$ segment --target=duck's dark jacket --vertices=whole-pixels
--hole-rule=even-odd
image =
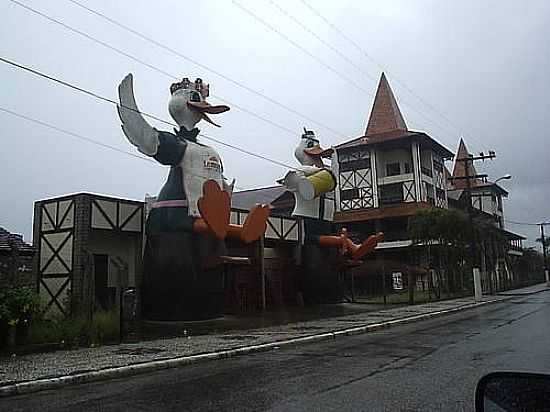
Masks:
[[[161,164],[171,166],[168,178],[157,197],[156,201],[175,200],[186,200],[183,182],[182,171],[179,165],[185,153],[187,146],[187,140],[196,143],[196,137],[199,133],[199,129],[195,128],[190,131],[182,129],[178,131],[174,130],[177,134],[161,131],[158,132],[159,145],[156,153],[153,157]],[[192,232],[193,217],[188,215],[188,207],[163,207],[152,209],[149,214],[146,225],[146,235],[170,232]]]
[[[144,319],[157,320],[199,320],[220,316],[223,310],[224,295],[223,270],[219,256],[226,254],[224,242],[209,234],[194,233],[192,229],[194,217],[188,215],[188,207],[163,207],[151,209],[146,224],[146,242],[143,259],[142,304],[142,312]],[[167,180],[157,197],[157,201],[176,200],[187,200],[184,189],[182,171],[179,165],[186,151],[188,141],[196,142],[198,128],[188,132],[184,130],[175,133],[159,132],[159,143],[155,159],[162,164],[171,166]]]

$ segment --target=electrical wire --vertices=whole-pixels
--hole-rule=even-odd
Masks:
[[[329,131],[339,137],[348,138],[340,132],[321,122],[292,108],[285,104],[278,101],[267,95],[248,86],[244,83],[228,76],[215,69],[204,64],[134,29],[110,17],[75,0],[66,0],[73,4],[136,36],[176,56],[201,68],[212,73],[229,82],[289,112]],[[9,0],[30,10],[30,7],[22,5],[16,0]],[[42,13],[32,10],[47,19],[51,19]],[[66,23],[61,25],[67,27]]]
[[[503,220],[507,223],[518,225],[534,226],[549,225],[550,225],[550,222],[542,222],[538,223],[530,222],[519,222],[506,219]]]
[[[153,164],[158,165],[159,163],[149,158],[138,155],[108,144],[106,144],[98,140],[67,130],[57,126],[20,113],[0,106],[0,111],[31,123],[37,124],[43,127],[56,131],[74,138],[109,150]],[[249,189],[234,185],[233,187],[239,190],[245,191],[256,190],[254,189]],[[189,172],[190,175],[202,178],[211,178],[207,176]],[[259,197],[263,197],[266,200],[270,201],[274,200],[258,192]]]
[[[353,80],[327,63],[317,56],[282,32],[265,20],[235,0],[232,0],[232,3],[244,12],[269,29],[281,37],[286,41],[313,59],[319,64],[349,83],[354,87],[370,97],[375,97],[375,95],[359,85]],[[454,134],[454,131],[452,131],[443,126],[429,117],[412,105],[402,101],[403,104],[410,108],[421,116],[426,120],[442,130]],[[308,32],[311,30],[301,23],[297,23]],[[278,6],[281,11],[283,9]]]
[[[462,134],[464,128],[457,124],[446,115],[437,109],[436,107],[416,93],[403,81],[398,78],[393,72],[391,74],[383,65],[379,63],[362,47],[342,30],[322,14],[314,7],[304,0],[300,0],[302,4],[344,39],[349,43],[365,57],[380,69],[388,74],[393,79],[408,91],[413,96],[417,98],[422,103],[436,113]],[[470,133],[469,134],[468,138],[472,137]],[[477,143],[480,144],[479,140]]]
[[[140,64],[145,66],[173,80],[179,80],[179,77],[145,61],[135,56],[94,37],[67,24],[20,2],[16,0],[8,0],[13,3],[43,18],[85,38]],[[269,124],[280,129],[293,136],[297,135],[294,131],[248,109],[217,95],[211,94],[212,96],[229,104],[233,107]]]
[[[0,56],[0,61],[26,71],[35,75],[46,79],[97,99],[117,106],[121,106],[119,102],[116,101],[70,83],[46,74],[42,72],[15,62]],[[203,133],[198,134],[206,139],[207,139],[240,152],[269,162],[276,165],[295,170],[298,168],[268,157],[239,147],[235,145],[221,141]],[[154,115],[145,112],[139,111],[127,106],[122,106],[126,109],[134,111],[140,114],[176,128],[180,126],[172,122],[167,121]]]
[[[368,95],[372,96],[372,93],[371,93],[358,84],[353,80],[330,65],[301,45],[292,39],[265,20],[260,17],[244,6],[235,0],[231,0],[233,4],[244,12],[281,37],[298,49],[313,59],[319,64],[354,87],[362,91]]]

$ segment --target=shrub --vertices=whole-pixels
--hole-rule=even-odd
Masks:
[[[39,295],[31,288],[25,287],[5,289],[0,291],[0,347],[2,347],[6,341],[10,328],[17,327],[19,331],[19,335],[23,337],[31,320],[40,313],[40,302]]]
[[[119,319],[118,310],[115,309],[110,311],[100,311],[95,313],[91,321],[83,318],[60,318],[48,320],[43,319],[35,321],[31,324],[29,338],[30,343],[36,344],[45,343],[62,343],[68,347],[85,346],[92,344],[98,345],[118,340],[119,336]]]
[[[89,336],[90,343],[99,344],[115,341],[119,338],[120,330],[120,322],[118,308],[113,310],[96,312],[93,317],[90,327]]]
[[[39,313],[40,301],[38,294],[33,289],[26,287],[21,287],[0,291],[0,322],[6,323],[10,326],[14,326],[22,322],[26,323]]]

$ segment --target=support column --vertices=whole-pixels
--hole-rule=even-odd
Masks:
[[[377,157],[376,150],[372,149],[370,151],[370,159],[372,187],[373,201],[373,207],[378,209],[379,205],[378,192],[377,169]]]
[[[473,271],[474,291],[474,295],[476,303],[477,302],[481,301],[482,297],[482,289],[481,280],[480,269],[474,266]]]
[[[422,201],[421,184],[420,154],[418,142],[414,141],[411,146],[411,150],[413,165],[413,172],[415,188],[415,198],[416,202]]]

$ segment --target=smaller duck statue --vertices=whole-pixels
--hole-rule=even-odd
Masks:
[[[382,234],[372,235],[359,245],[354,243],[348,236],[348,231],[344,227],[338,235],[322,234],[323,230],[329,230],[328,226],[320,221],[327,221],[332,222],[334,210],[334,190],[336,186],[336,179],[330,167],[323,162],[323,158],[331,158],[334,148],[323,149],[314,132],[305,128],[294,154],[300,165],[295,170],[291,170],[278,182],[295,194],[295,207],[292,215],[315,219],[305,224],[311,228],[310,233],[306,233],[306,239],[318,243],[323,246],[337,247],[344,256],[356,261],[373,250],[382,238]],[[321,230],[316,230],[316,225]]]

